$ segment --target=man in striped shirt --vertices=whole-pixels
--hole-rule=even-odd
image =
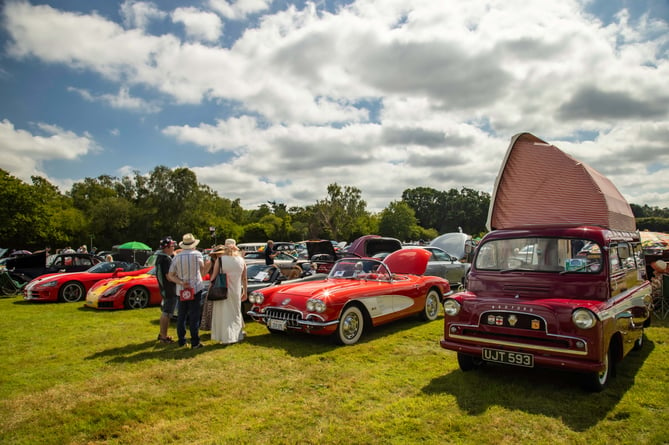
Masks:
[[[188,325],[191,337],[191,349],[203,348],[199,335],[199,329],[201,314],[201,301],[204,289],[203,279],[210,262],[204,263],[202,254],[196,248],[199,242],[191,233],[186,233],[179,245],[183,250],[176,255],[172,261],[168,275],[168,279],[177,284],[177,294],[181,296],[181,291],[187,288],[192,290],[194,297],[189,300],[180,300],[177,322],[178,345],[183,347],[186,343],[186,325]]]

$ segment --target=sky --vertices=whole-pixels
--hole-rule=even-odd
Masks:
[[[42,176],[65,192],[85,177],[147,175],[157,166],[191,168],[199,182],[250,210],[269,201],[304,207],[326,198],[329,183],[359,188],[370,212],[380,212],[409,188],[430,187],[442,191],[467,188],[490,193],[512,136],[527,131],[556,146],[607,176],[630,203],[669,208],[669,0],[466,0],[227,0],[178,1],[0,0],[0,168],[29,183],[32,175]]]

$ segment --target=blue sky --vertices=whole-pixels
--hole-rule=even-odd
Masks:
[[[297,2],[284,0],[122,1],[65,0],[44,2],[7,0],[0,3],[0,167],[28,182],[31,175],[44,176],[63,191],[87,176],[145,174],[158,165],[192,168],[200,181],[249,209],[270,200],[303,207],[325,197],[328,183],[358,187],[372,212],[400,199],[403,189],[424,186],[442,190],[465,187],[490,192],[511,136],[526,130],[566,151],[608,176],[631,203],[669,208],[669,3],[665,0],[530,1],[366,0]]]

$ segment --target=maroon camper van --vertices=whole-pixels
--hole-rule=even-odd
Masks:
[[[456,351],[460,368],[465,372],[491,363],[525,367],[547,367],[582,373],[584,386],[593,391],[601,391],[615,372],[615,365],[631,351],[642,347],[644,330],[650,323],[651,299],[639,234],[629,205],[611,182],[599,173],[553,146],[528,133],[522,133],[513,137],[498,176],[488,215],[489,232],[477,247],[468,278],[467,290],[453,295],[445,300],[444,338],[439,342],[443,348]]]

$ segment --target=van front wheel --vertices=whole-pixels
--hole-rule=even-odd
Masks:
[[[477,369],[483,365],[483,361],[481,358],[461,353],[457,353],[457,357],[459,366],[462,371],[465,372],[471,371]]]
[[[604,370],[587,374],[585,385],[586,389],[593,392],[601,392],[605,387],[614,371],[614,361],[611,348],[610,347],[604,358]]]

